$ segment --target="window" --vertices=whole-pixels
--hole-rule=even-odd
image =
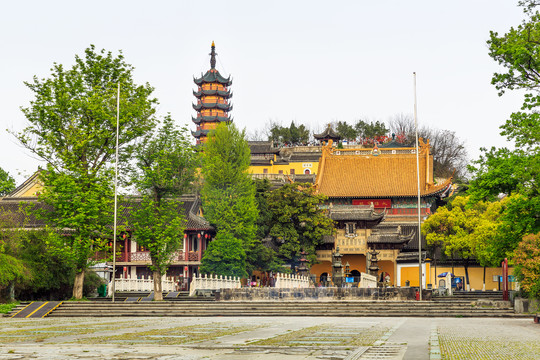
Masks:
[[[264,174],[268,174],[268,169],[266,168],[264,168],[263,171]]]
[[[310,169],[305,169],[304,172],[304,174],[311,174]]]
[[[355,230],[356,224],[354,223],[347,223],[345,224],[346,228],[346,235],[355,235]]]
[[[290,169],[290,174],[293,175],[295,174],[295,169]]]
[[[283,170],[279,170],[279,174],[283,174]]]

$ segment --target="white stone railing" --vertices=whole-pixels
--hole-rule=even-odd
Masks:
[[[274,288],[308,288],[310,283],[309,278],[304,276],[285,274],[278,273],[276,276]]]
[[[207,290],[228,289],[241,288],[240,278],[236,277],[229,276],[223,277],[221,274],[219,277],[216,275],[208,275],[200,274],[193,277],[190,286],[190,296],[193,296],[197,290]]]
[[[115,279],[115,292],[124,291],[131,291],[135,292],[150,291],[154,291],[154,283],[152,278],[150,277],[146,279],[143,277],[142,279],[132,278],[128,276],[127,278],[123,278]],[[162,290],[166,292],[175,291],[176,289],[176,284],[174,281],[166,279],[165,277],[162,277]],[[108,285],[108,295],[112,297],[112,280]]]
[[[360,276],[359,288],[376,288],[377,286],[377,279],[375,276],[364,273],[361,273]]]

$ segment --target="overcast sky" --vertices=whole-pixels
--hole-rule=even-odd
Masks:
[[[29,155],[5,129],[20,130],[27,124],[19,107],[28,105],[33,96],[23,83],[36,75],[41,78],[49,76],[53,62],[71,66],[75,54],[82,54],[89,44],[115,52],[122,49],[127,61],[135,66],[135,78],[138,83],[148,82],[155,87],[161,114],[171,113],[178,123],[196,127],[191,121],[194,83],[192,78],[209,69],[210,44],[215,40],[220,73],[233,76],[233,117],[236,124],[250,132],[262,129],[269,119],[287,124],[292,120],[308,125],[312,130],[320,130],[326,122],[339,120],[353,123],[360,118],[385,121],[398,113],[412,114],[414,105],[413,72],[417,72],[418,117],[420,124],[454,131],[466,142],[471,158],[479,156],[479,148],[506,145],[497,128],[521,105],[521,96],[515,92],[499,97],[490,82],[492,74],[500,68],[488,55],[486,42],[490,30],[504,33],[525,18],[516,0],[392,1],[152,1],[14,1],[4,4],[0,25],[2,56],[0,71],[0,101],[2,130],[0,134],[1,167],[15,177],[18,185],[36,170],[40,162]]]

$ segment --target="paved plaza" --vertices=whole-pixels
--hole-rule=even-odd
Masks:
[[[540,359],[540,325],[532,323],[532,319],[427,318],[374,318],[350,317],[340,318],[318,317],[168,317],[164,318],[72,318],[18,319],[0,318],[0,359],[144,359],[167,360],[177,359],[194,360],[205,359],[252,360],[325,359],[329,360],[360,359]]]

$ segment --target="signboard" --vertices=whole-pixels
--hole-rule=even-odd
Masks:
[[[346,282],[347,283],[354,283],[354,277],[347,277],[345,278]]]
[[[383,208],[387,208],[387,209],[391,208],[391,199],[355,199],[353,200],[352,201],[352,205],[366,205],[370,206],[372,202],[374,206],[374,207],[379,209]]]

